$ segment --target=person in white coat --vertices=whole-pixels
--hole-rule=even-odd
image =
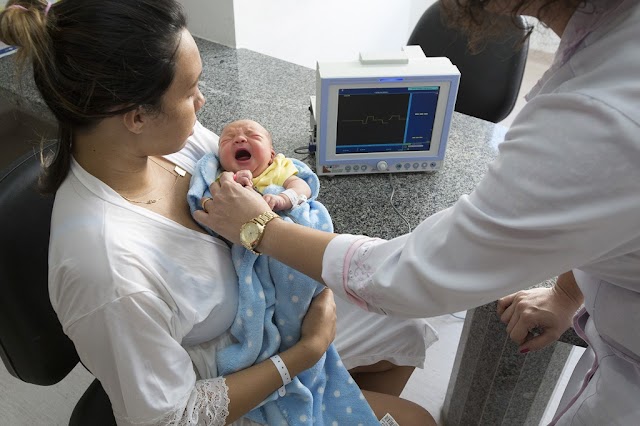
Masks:
[[[545,1],[541,0],[470,0],[457,8],[456,22],[477,22],[484,9],[505,14],[522,14],[536,16],[562,38],[552,66],[528,96],[528,102],[515,119],[486,175],[473,192],[460,198],[453,206],[425,219],[412,233],[387,241],[369,237],[318,232],[278,220],[268,222],[254,247],[325,283],[341,297],[373,312],[389,315],[427,317],[464,310],[501,298],[499,312],[522,352],[541,347],[568,325],[576,309],[575,328],[590,345],[574,372],[552,424],[561,425],[637,425],[640,418],[640,184],[640,2],[636,0]],[[230,176],[224,176],[210,188],[215,200],[195,218],[234,242],[240,242],[240,227],[268,209],[259,196],[234,182]],[[555,288],[509,295],[556,276],[560,276]],[[547,327],[540,338],[530,340],[529,330],[535,326]]]

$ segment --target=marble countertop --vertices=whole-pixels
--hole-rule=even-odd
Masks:
[[[455,112],[451,127],[443,170],[436,172],[322,177],[319,200],[325,204],[331,214],[337,232],[363,234],[385,238],[392,238],[407,232],[428,216],[451,205],[462,195],[471,192],[497,154],[497,146],[504,138],[506,128]],[[203,124],[218,134],[224,124],[240,118],[249,118],[261,123],[272,132],[276,151],[312,164],[315,159],[294,153],[294,149],[307,146],[309,136],[309,97],[315,94],[315,70],[304,67],[244,49],[236,49],[197,39],[203,62],[203,72],[200,87],[208,101],[198,115]],[[0,58],[0,95],[21,108],[42,117],[52,117],[29,78],[16,79],[13,57]],[[394,190],[393,203],[403,218],[389,204],[393,186]]]

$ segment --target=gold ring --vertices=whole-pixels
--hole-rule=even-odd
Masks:
[[[202,199],[201,204],[202,209],[206,212],[209,213],[207,209],[206,208],[206,202],[214,200],[211,198],[213,197],[206,197]]]

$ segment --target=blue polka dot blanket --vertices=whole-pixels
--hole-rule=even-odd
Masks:
[[[253,365],[289,348],[299,340],[302,320],[313,297],[321,291],[323,286],[305,275],[267,256],[257,256],[240,245],[232,245],[232,257],[239,281],[239,300],[237,313],[230,330],[237,342],[219,351],[217,355],[217,366],[219,375],[226,375]],[[333,343],[322,358],[311,368],[298,375],[286,387],[286,394],[281,398],[276,391],[265,399],[261,404],[245,416],[259,423],[271,425],[370,425],[379,423],[358,387],[342,363]],[[299,172],[297,176],[305,180],[311,188],[312,193],[307,202],[294,209],[279,212],[283,219],[328,232],[333,231],[332,221],[326,208],[316,200],[319,190],[319,179],[307,165],[296,159],[292,159]],[[200,198],[210,196],[209,185],[219,176],[219,162],[217,156],[212,153],[205,156],[197,163],[188,194],[188,200],[192,212],[200,208]],[[281,186],[272,185],[266,188],[265,193],[277,194],[283,190]]]

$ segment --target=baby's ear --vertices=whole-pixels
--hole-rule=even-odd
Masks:
[[[272,146],[271,151],[270,165],[272,163],[276,155],[275,151]]]

